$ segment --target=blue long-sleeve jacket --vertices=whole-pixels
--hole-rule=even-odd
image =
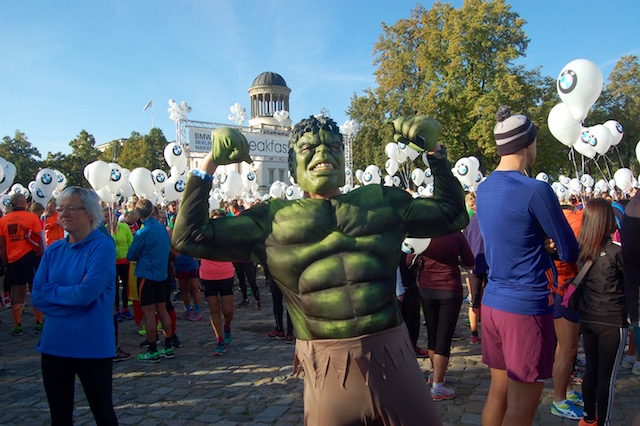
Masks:
[[[553,312],[553,290],[555,285],[551,269],[552,262],[543,245],[546,236],[553,240],[557,248],[559,259],[568,262],[576,262],[578,254],[578,246],[574,235],[562,211],[556,196],[548,184],[524,176],[517,171],[494,171],[477,189],[477,215],[484,243],[486,259],[489,267],[489,279],[484,294],[482,303],[492,308],[516,314],[531,315],[543,315]]]
[[[166,228],[162,225],[153,217],[149,217],[144,222],[143,227],[138,230],[128,251],[127,258],[131,261],[136,261],[135,275],[140,278],[144,278],[155,281],[164,281],[168,276],[168,264],[170,248],[170,238]]]
[[[94,230],[82,241],[70,244],[68,237],[54,242],[45,252],[34,279],[31,303],[47,315],[43,331],[37,346],[38,352],[62,357],[83,358],[110,358],[115,356],[115,341],[113,317],[114,313],[115,283],[115,246],[113,240],[98,230]]]

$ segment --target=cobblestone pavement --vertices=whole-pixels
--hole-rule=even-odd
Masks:
[[[292,376],[294,346],[282,340],[269,340],[266,335],[274,328],[270,293],[262,277],[259,281],[264,309],[258,311],[250,295],[251,307],[236,308],[232,325],[233,340],[223,357],[214,357],[215,340],[209,321],[209,316],[204,298],[202,308],[203,318],[200,322],[179,321],[176,330],[184,346],[176,351],[176,357],[156,364],[141,364],[134,357],[142,351],[138,344],[145,339],[139,335],[133,320],[120,323],[120,338],[123,349],[133,354],[130,360],[113,364],[113,394],[116,413],[121,424],[143,424],[147,426],[171,424],[184,425],[234,425],[239,424],[262,425],[303,425],[303,377]],[[0,425],[41,425],[50,423],[47,402],[41,379],[39,354],[34,350],[38,335],[33,331],[34,319],[29,306],[23,318],[24,336],[14,337],[9,335],[12,321],[10,309],[0,309],[0,332],[3,337],[0,344]],[[481,346],[468,344],[468,329],[464,321],[468,316],[464,305],[455,331],[465,339],[453,342],[451,362],[447,375],[447,384],[458,392],[455,399],[436,403],[445,425],[476,425],[481,423],[481,413],[490,383],[488,371],[481,362]],[[622,370],[618,376],[613,417],[613,425],[631,425],[640,405],[640,377],[632,375],[628,370]],[[553,386],[549,381],[545,386],[541,403],[534,421],[534,425],[577,425],[576,421],[561,419],[549,413]],[[76,425],[95,424],[81,387],[77,381],[74,415]],[[428,359],[419,359],[425,378],[431,370]],[[425,346],[426,331],[423,327],[419,344]],[[175,304],[179,313],[184,304],[180,301]],[[241,299],[236,292],[236,306]]]

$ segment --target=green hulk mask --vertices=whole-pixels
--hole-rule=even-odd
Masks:
[[[327,194],[345,184],[345,163],[343,139],[338,127],[334,121],[325,117],[317,118],[313,116],[298,123],[293,130],[289,143],[289,167],[291,174],[304,192],[319,194]]]

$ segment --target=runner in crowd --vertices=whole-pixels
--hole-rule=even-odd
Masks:
[[[484,292],[482,306],[482,347],[483,361],[491,370],[491,384],[482,415],[483,425],[531,425],[539,403],[545,380],[551,378],[555,343],[553,324],[553,292],[554,282],[550,257],[544,247],[545,237],[549,237],[554,241],[558,259],[574,263],[578,253],[576,239],[563,214],[555,194],[549,184],[525,176],[525,171],[534,163],[537,151],[537,129],[526,115],[512,115],[509,109],[504,106],[498,109],[496,125],[494,129],[500,161],[497,167],[477,189],[477,216],[484,241],[486,261],[489,267],[489,280]]]
[[[118,425],[112,401],[112,358],[116,355],[113,322],[113,310],[115,294],[115,248],[113,240],[96,228],[104,219],[98,196],[94,191],[78,187],[68,187],[60,194],[58,208],[62,225],[68,234],[67,238],[57,240],[46,250],[34,280],[31,302],[47,315],[47,320],[41,337],[37,345],[37,350],[42,353],[42,379],[49,403],[52,425],[73,425],[73,414],[75,375],[79,378],[96,423],[100,425]]]

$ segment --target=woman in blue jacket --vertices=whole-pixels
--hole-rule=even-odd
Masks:
[[[116,425],[117,421],[112,402],[112,360],[115,355],[115,343],[113,317],[115,290],[115,246],[112,239],[97,229],[103,218],[98,196],[94,191],[78,187],[69,187],[57,198],[60,223],[69,236],[55,242],[46,250],[34,279],[31,303],[46,314],[46,322],[37,349],[42,355],[42,369],[43,381],[49,404],[52,424],[72,424],[75,376],[79,377],[97,425]]]

